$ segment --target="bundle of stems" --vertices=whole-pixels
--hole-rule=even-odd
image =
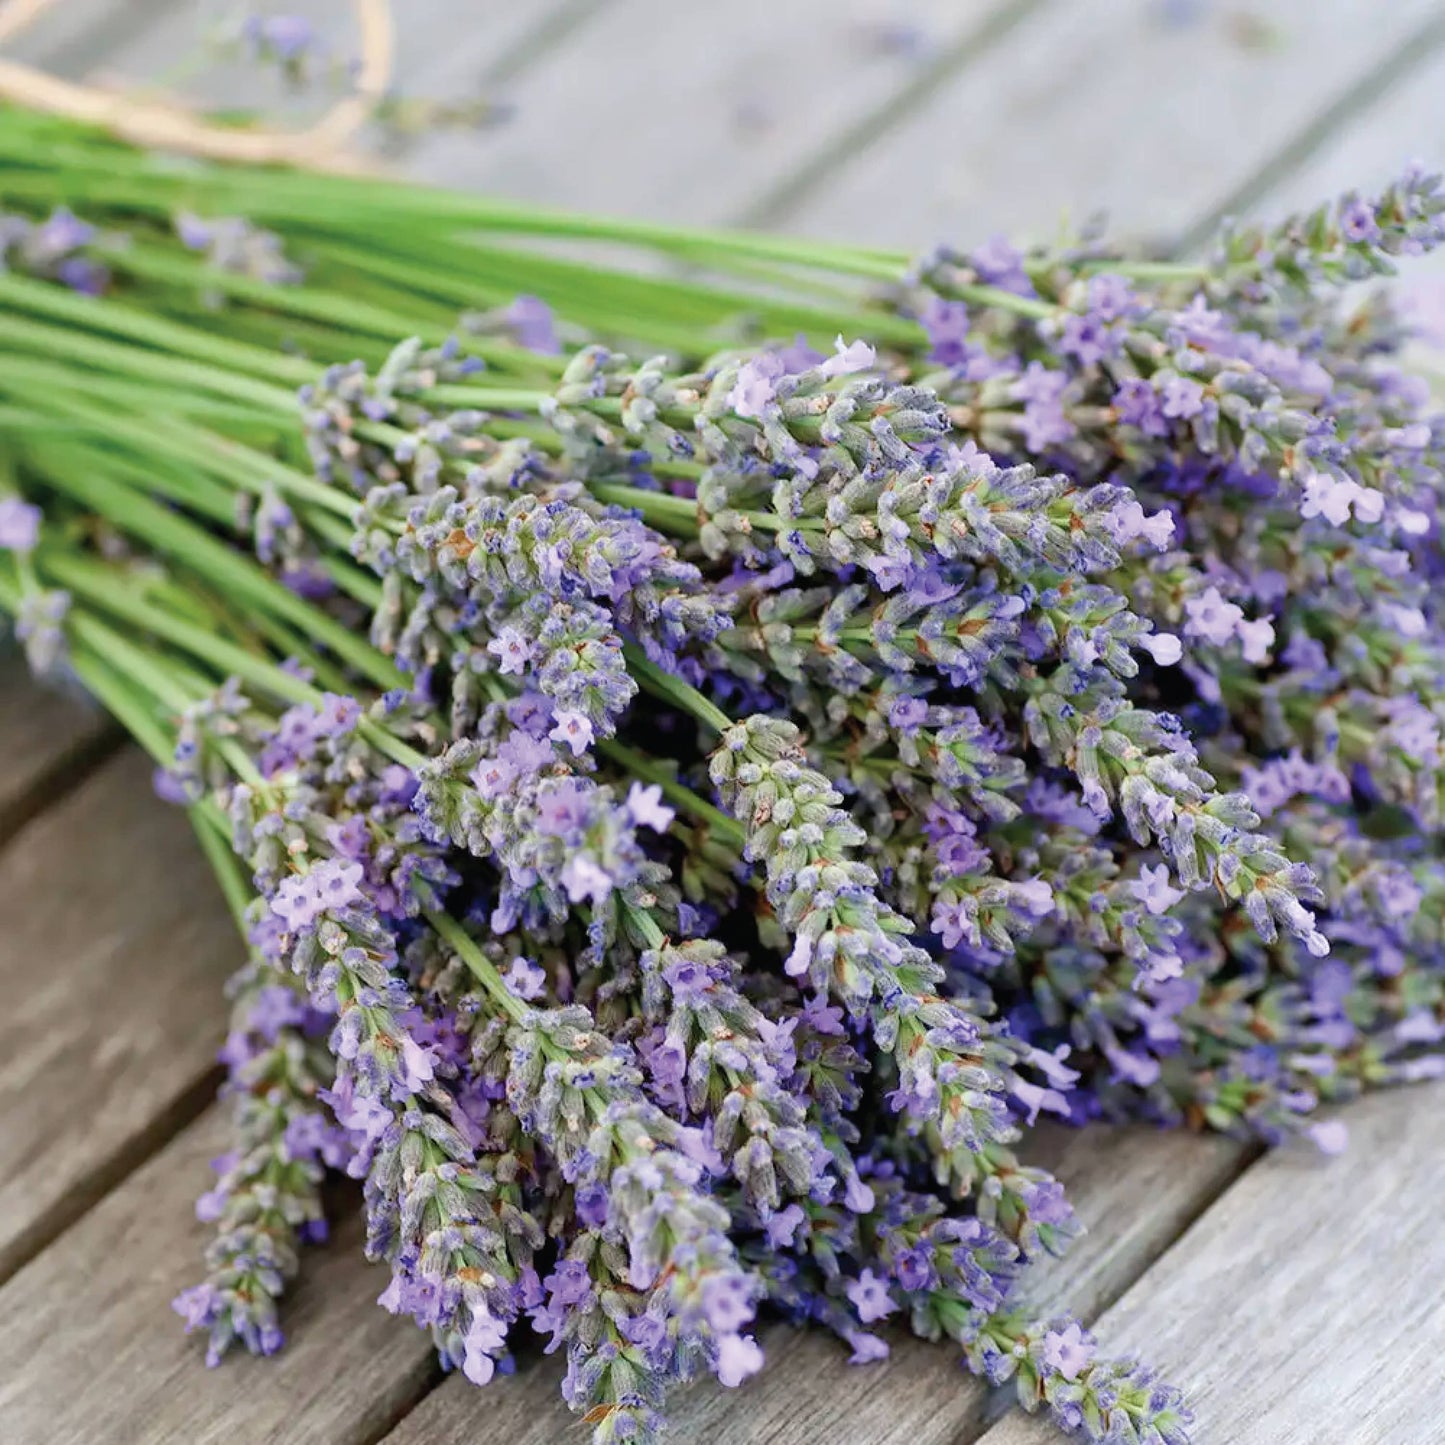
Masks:
[[[1078,1230],[1061,1184],[1014,1152],[1037,1115],[1127,1117],[1341,1147],[1320,1103],[1440,1071],[1445,687],[1438,510],[1445,427],[1391,357],[1405,333],[1381,300],[1344,307],[1337,290],[1439,240],[1445,201],[1428,175],[1221,242],[1199,266],[1134,261],[1096,240],[1026,255],[1002,244],[914,260],[841,246],[569,216],[395,183],[175,162],[21,111],[0,112],[0,309],[0,597],[38,673],[72,672],[155,758],[162,793],[188,808],[248,945],[225,1055],[237,1137],[200,1209],[219,1224],[204,1280],[177,1303],[217,1361],[231,1343],[277,1349],[282,1291],[324,1223],[318,1184],[329,1166],[365,1180],[369,1254],[390,1267],[381,1303],[431,1329],[445,1363],[485,1384],[524,1318],[569,1354],[565,1394],[603,1441],[656,1438],[669,1389],[703,1370],[734,1386],[762,1364],[749,1324],[760,1305],[835,1329],[863,1362],[888,1350],[868,1326],[902,1310],[920,1335],[957,1341],[969,1366],[1095,1440],[1184,1441],[1189,1411],[1142,1366],[1102,1359],[1081,1323],[1030,1308],[1028,1267]]]

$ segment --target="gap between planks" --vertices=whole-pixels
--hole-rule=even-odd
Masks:
[[[1194,1438],[1202,1445],[1432,1445],[1445,1439],[1445,1292],[1445,1231],[1439,1226],[1439,1201],[1445,1190],[1445,1083],[1377,1093],[1349,1106],[1350,1148],[1337,1160],[1287,1148],[1253,1166],[1099,1321],[1096,1332],[1108,1353],[1137,1353],[1186,1390],[1198,1416]],[[982,1445],[1058,1445],[1058,1434],[1017,1412],[986,1435]]]
[[[54,1240],[151,1152],[199,1112],[216,1081],[215,1054],[225,1029],[220,985],[244,953],[184,816],[152,796],[149,763],[127,748],[28,823],[0,853],[0,897],[25,901],[9,910],[0,938],[0,990],[10,1002],[10,1025],[0,1067],[0,1280]]]
[[[28,679],[22,659],[16,652],[0,652],[0,757],[4,767],[0,777],[0,848],[6,845],[24,826],[75,788],[120,745],[120,734],[89,700],[38,689]]]
[[[1441,9],[1357,80],[1343,89],[1310,121],[1261,166],[1179,236],[1169,249],[1171,254],[1188,255],[1204,247],[1224,222],[1256,210],[1356,121],[1366,118],[1376,105],[1409,81],[1445,47],[1445,8]]]
[[[932,98],[980,64],[1024,22],[1057,0],[1013,0],[999,5],[918,69],[909,80],[850,124],[846,124],[823,139],[804,160],[769,185],[758,198],[739,210],[734,223],[744,228],[764,228],[782,222],[888,132],[926,106]]]
[[[1051,238],[1070,207],[1076,221],[1105,211],[1115,233],[1168,239],[1186,232],[1278,157],[1291,138],[1327,120],[1331,97],[1376,84],[1381,69],[1441,14],[1440,0],[1339,0],[1324,7],[1312,0],[1276,0],[1252,13],[1252,29],[1232,6],[1196,6],[1191,23],[1165,23],[1163,6],[1148,0],[1120,0],[1110,5],[1057,6],[1014,27],[965,85],[949,86],[857,156],[847,169],[788,213],[788,229],[862,243],[921,249],[943,242],[967,248],[1000,231],[1015,240]]]
[[[330,1243],[306,1249],[304,1274],[285,1303],[288,1346],[272,1360],[255,1359],[236,1349],[216,1370],[203,1367],[204,1343],[185,1335],[169,1301],[204,1275],[203,1249],[214,1227],[195,1220],[194,1198],[208,1177],[207,1160],[228,1145],[225,1105],[216,1106],[164,1148],[69,1231],[63,1248],[47,1249],[0,1289],[0,1438],[7,1445],[218,1445],[368,1445],[384,1436],[433,1382],[437,1371],[429,1335],[375,1306],[385,1273],[363,1263],[359,1199],[353,1185]]]

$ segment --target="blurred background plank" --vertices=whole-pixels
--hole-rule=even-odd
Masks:
[[[41,691],[28,682],[24,661],[16,651],[0,650],[0,843],[9,837],[63,788],[74,785],[105,752],[114,733],[105,716],[84,697],[54,689]]]
[[[1382,68],[1404,53],[1421,58],[1445,39],[1441,7],[1432,0],[1402,0],[1389,4],[1275,0],[1267,5],[1163,6],[1144,0],[1113,0],[1110,4],[1069,6],[1037,14],[1011,34],[979,73],[949,89],[787,213],[790,227],[815,235],[923,249],[942,241],[970,246],[996,233],[1047,239],[1066,214],[1075,224],[1106,211],[1116,232],[1167,242],[1221,205],[1346,90],[1371,87]]]

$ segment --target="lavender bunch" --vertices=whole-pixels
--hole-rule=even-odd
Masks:
[[[1092,238],[1056,252],[940,252],[909,267],[833,247],[817,263],[869,282],[849,301],[754,296],[763,331],[745,346],[703,324],[727,309],[707,287],[597,272],[588,302],[547,256],[492,258],[527,296],[489,296],[451,230],[473,202],[429,202],[437,233],[407,319],[396,270],[362,303],[207,252],[146,270],[158,241],[137,199],[129,248],[91,241],[113,290],[158,301],[153,314],[73,295],[47,255],[12,247],[0,380],[9,405],[45,424],[16,430],[16,496],[0,500],[0,605],[23,620],[36,661],[74,669],[169,767],[167,788],[228,835],[252,961],[228,1054],[238,1142],[204,1208],[222,1225],[205,1282],[178,1302],[189,1323],[264,1353],[279,1344],[278,1305],[327,1165],[362,1180],[369,1254],[387,1269],[380,1303],[431,1330],[444,1364],[485,1385],[529,1328],[567,1355],[566,1396],[603,1442],[659,1439],[672,1389],[703,1372],[734,1387],[763,1365],[753,1321],[763,1306],[834,1330],[861,1364],[888,1350],[873,1326],[895,1314],[1088,1439],[1186,1440],[1188,1409],[1142,1365],[1102,1360],[1083,1325],[1024,1305],[1033,1262],[1065,1249],[1078,1227],[1063,1184],[1027,1161],[1036,1119],[1129,1118],[1342,1148],[1319,1106],[1443,1067],[1445,655],[1438,590],[1442,421],[1393,357],[1406,335],[1382,301],[1346,310],[1334,289],[1439,240],[1439,188],[1417,173],[1372,202],[1354,196],[1272,230],[1229,233],[1201,266],[1138,262]],[[254,222],[361,285],[361,247],[292,212],[281,181]],[[431,299],[477,285],[476,310],[451,340]],[[204,333],[184,322],[183,273],[218,306]],[[742,241],[690,241],[725,275]],[[206,215],[234,214],[220,180],[192,203]],[[278,351],[283,321],[315,359]]]

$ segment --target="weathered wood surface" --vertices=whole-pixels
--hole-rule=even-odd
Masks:
[[[0,1288],[0,1438],[11,1445],[347,1445],[378,1439],[427,1387],[435,1371],[428,1337],[374,1305],[385,1280],[362,1261],[360,1219],[352,1208],[327,1246],[308,1250],[303,1278],[287,1308],[288,1347],[269,1362],[235,1354],[218,1370],[202,1369],[200,1344],[183,1336],[168,1301],[199,1277],[201,1254],[212,1227],[194,1220],[194,1198],[210,1177],[207,1161],[226,1146],[222,1110],[213,1109],[107,1197],[58,1243]]]
[[[353,0],[290,0],[284,7],[188,3],[182,0],[61,0],[15,42],[15,54],[69,76],[115,86],[138,84],[215,109],[233,106],[298,121],[317,115],[340,94],[331,70],[355,62],[359,50]],[[561,39],[580,34],[607,10],[613,0],[470,0],[462,7],[450,0],[407,0],[395,6],[393,65],[396,93],[440,103],[479,102],[481,115],[502,115],[508,86]],[[283,78],[274,67],[258,67],[241,52],[228,56],[243,17],[282,11],[311,21],[319,41],[308,80],[298,85]],[[476,131],[462,127],[463,145],[476,144]]]
[[[1116,0],[1106,5],[1066,5],[1041,12],[1011,34],[967,83],[946,88],[927,107],[869,147],[844,173],[828,180],[788,220],[793,229],[873,243],[925,248],[943,240],[972,245],[995,233],[1048,237],[1066,212],[1076,223],[1103,209],[1119,230],[1168,240],[1213,211],[1342,93],[1397,57],[1402,46],[1417,51],[1444,41],[1439,0],[1393,0],[1389,5],[1285,0],[1248,9],[1201,3],[1188,23],[1166,21],[1171,8],[1140,0]],[[1426,143],[1412,123],[1402,145]]]
[[[439,134],[417,149],[409,164],[417,173],[515,196],[594,209],[700,222],[731,220],[785,176],[821,155],[860,118],[891,107],[916,87],[936,56],[952,57],[958,70],[987,55],[994,30],[1039,7],[1034,0],[905,0],[730,0],[726,6],[677,4],[674,0],[615,0],[602,23],[568,36],[542,64],[504,92],[513,112],[508,122],[479,138]],[[972,40],[975,55],[956,53]]]
[[[0,1278],[63,1229],[199,1109],[225,1025],[219,988],[242,952],[184,816],[150,796],[150,767],[129,750],[19,832],[0,853],[0,895],[6,911],[0,934],[0,994],[7,999],[8,1021],[0,1071]]]
[[[1389,183],[1409,161],[1418,161],[1436,170],[1445,170],[1445,52],[1444,48],[1425,55],[1406,74],[1359,109],[1347,126],[1316,137],[1293,171],[1252,203],[1244,215],[1269,216],[1309,209],[1342,187],[1354,187],[1368,193]],[[1400,287],[1412,301],[1417,319],[1427,322],[1435,355],[1420,360],[1438,374],[1442,370],[1441,354],[1445,352],[1445,250],[1438,250],[1423,258],[1404,260],[1400,267]]]
[[[1445,167],[1445,46],[1415,57],[1415,64],[1356,111],[1348,124],[1311,137],[1308,148],[1301,147],[1297,165],[1250,208],[1275,213],[1309,208],[1342,186],[1352,186],[1367,192],[1390,182],[1411,159],[1435,168]]]
[[[1099,1322],[1098,1332],[1106,1349],[1143,1355],[1169,1378],[1186,1384],[1198,1418],[1197,1439],[1226,1445],[1436,1445],[1445,1435],[1445,1235],[1440,1224],[1440,1201],[1445,1191],[1445,1085],[1369,1097],[1347,1111],[1351,1146],[1346,1156],[1332,1160],[1307,1150],[1284,1150],[1260,1162],[1235,1183]],[[1046,1445],[1055,1435],[1019,1414],[985,1436],[986,1445]]]
[[[9,837],[62,787],[103,753],[111,728],[103,716],[87,699],[51,691],[42,692],[29,684],[21,657],[7,649],[0,653],[0,842]]]
[[[829,1336],[778,1326],[763,1339],[769,1362],[763,1373],[734,1393],[706,1381],[679,1400],[672,1414],[679,1439],[730,1445],[776,1442],[780,1445],[825,1445],[844,1440],[876,1445],[965,1445],[979,1436],[987,1425],[988,1391],[963,1372],[956,1349],[922,1344],[895,1330],[890,1360],[863,1368],[848,1365],[846,1348]],[[1225,1140],[1168,1135],[1145,1129],[1102,1129],[1082,1134],[1043,1129],[1028,1156],[1052,1168],[1065,1183],[1089,1231],[1066,1256],[1041,1272],[1038,1299],[1091,1317],[1116,1297],[1237,1175],[1251,1156],[1245,1148]],[[463,1379],[450,1379],[414,1410],[387,1439],[387,1445],[471,1445],[483,1423],[512,1445],[547,1445],[563,1436],[571,1419],[558,1393],[561,1365],[549,1361],[528,1374],[492,1385],[484,1402]]]
[[[1047,234],[1062,213],[1108,208],[1127,230],[1177,241],[1224,208],[1271,213],[1353,183],[1373,184],[1410,153],[1441,161],[1442,0],[1285,0],[1248,8],[1191,0],[1125,0],[1087,7],[1058,0],[754,0],[718,7],[649,0],[409,0],[399,5],[398,86],[405,94],[508,105],[511,118],[476,132],[428,138],[408,162],[427,176],[555,202],[681,220],[753,219],[908,248],[1008,231]],[[361,1261],[354,1218],[318,1253],[286,1314],[291,1343],[279,1360],[204,1371],[167,1303],[195,1275],[206,1234],[190,1210],[224,1134],[215,1111],[190,1126],[224,1021],[216,985],[239,951],[180,818],[149,799],[140,760],[127,756],[78,785],[94,755],[95,722],[0,675],[0,835],[64,780],[77,790],[0,852],[0,982],[21,1018],[0,1061],[0,1279],[29,1259],[0,1291],[0,1441],[17,1445],[294,1441],[444,1445],[490,1437],[530,1445],[586,1435],[555,1401],[555,1360],[479,1395],[457,1379],[422,1397],[433,1379],[423,1336],[373,1307],[378,1275]],[[1445,1438],[1440,1231],[1433,1226],[1445,1153],[1437,1092],[1382,1097],[1349,1111],[1355,1145],[1343,1162],[1292,1151],[1253,1165],[1230,1143],[1093,1131],[1069,1139],[1056,1165],[1096,1227],[1041,1289],[1100,1323],[1106,1346],[1137,1347],[1192,1394],[1206,1445],[1420,1445]],[[683,1404],[677,1439],[716,1442],[1014,1445],[1056,1438],[1034,1424],[987,1424],[995,1405],[944,1350],[902,1343],[883,1367],[851,1368],[831,1339],[779,1331],[764,1374],[737,1393],[704,1388]],[[253,76],[236,71],[176,78],[212,8],[183,0],[61,0],[14,50],[70,74],[142,78],[223,103],[257,96]],[[342,0],[256,7],[333,14]]]

